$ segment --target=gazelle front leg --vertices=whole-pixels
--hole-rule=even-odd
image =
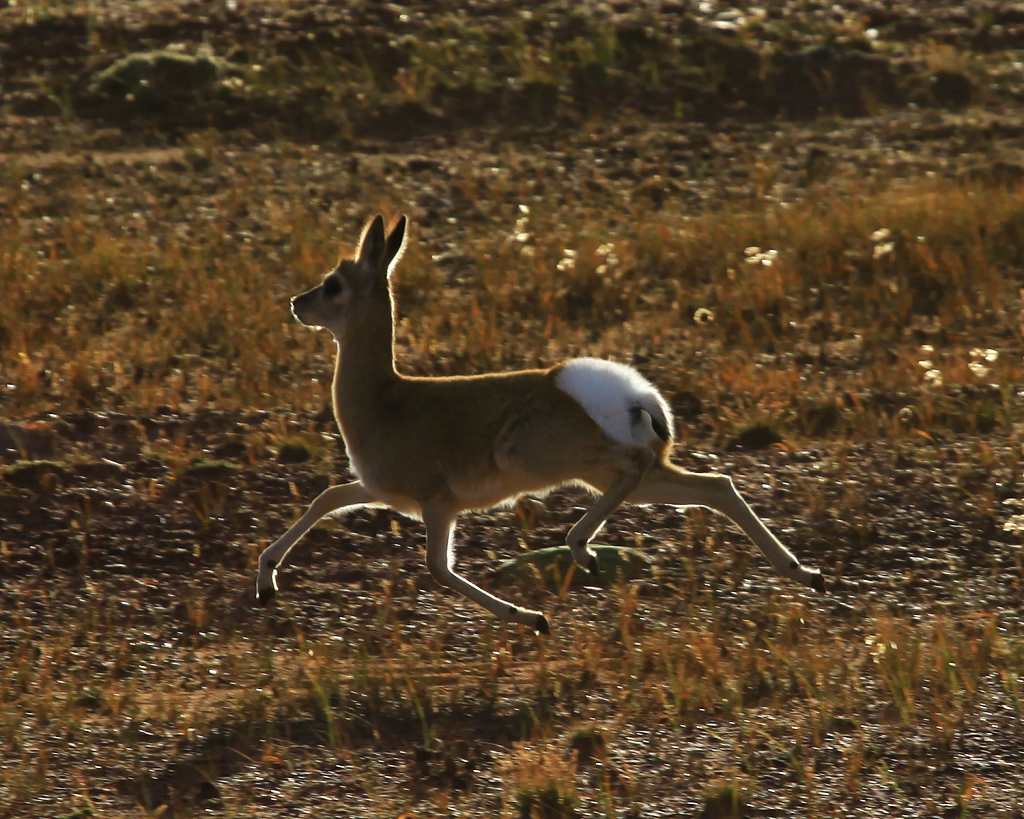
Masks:
[[[629,500],[639,504],[659,503],[680,506],[704,506],[728,517],[740,527],[762,551],[776,570],[782,575],[822,592],[826,590],[825,581],[820,571],[803,567],[798,560],[770,531],[737,491],[730,477],[722,474],[688,472],[663,463],[650,472]]]
[[[515,606],[485,591],[454,571],[454,552],[452,540],[456,515],[443,505],[425,504],[422,509],[424,522],[427,530],[427,561],[430,572],[437,582],[458,592],[481,606],[503,621],[510,621],[526,625],[538,633],[549,634],[548,621],[542,613]]]
[[[269,602],[277,592],[277,571],[284,563],[293,547],[318,521],[331,512],[361,507],[372,503],[376,500],[359,481],[330,487],[317,496],[303,515],[279,538],[262,552],[259,558],[256,585],[256,600],[261,603]]]

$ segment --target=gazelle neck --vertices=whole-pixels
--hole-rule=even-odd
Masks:
[[[339,422],[345,417],[363,411],[373,412],[369,404],[379,388],[398,378],[394,360],[394,339],[393,306],[391,297],[388,293],[386,297],[377,296],[347,322],[344,333],[336,341],[338,348],[333,386],[335,409]]]

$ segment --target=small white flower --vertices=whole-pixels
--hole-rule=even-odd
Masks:
[[[985,378],[990,373],[990,368],[985,366],[979,362],[973,361],[968,365],[972,374],[979,379]]]
[[[700,307],[694,312],[693,317],[694,322],[700,324],[713,322],[715,319],[715,313],[711,310],[704,307]]]
[[[878,259],[893,252],[895,246],[895,242],[885,242],[875,245],[873,252],[873,258],[877,260]]]
[[[763,251],[757,246],[750,246],[744,249],[745,259],[746,263],[753,265],[760,265],[766,267],[770,267],[778,255],[778,251],[774,249],[770,249]]]
[[[943,386],[943,377],[941,371],[935,368],[927,370],[924,374],[924,379],[930,386],[939,387]]]
[[[524,216],[528,216],[530,213],[530,209],[528,205],[524,204],[518,204],[518,209],[520,213]]]
[[[892,236],[890,229],[886,228],[880,228],[871,233],[871,240],[876,243],[884,242]]]

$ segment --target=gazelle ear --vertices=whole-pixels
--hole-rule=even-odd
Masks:
[[[408,220],[406,216],[401,214],[388,234],[386,239],[385,262],[387,274],[389,278],[405,251]]]
[[[374,271],[381,269],[384,261],[384,255],[386,243],[383,218],[378,214],[363,229],[356,255],[357,262],[362,266]]]

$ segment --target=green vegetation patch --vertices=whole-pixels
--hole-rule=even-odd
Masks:
[[[67,475],[67,469],[64,463],[51,460],[29,460],[17,462],[3,468],[0,473],[4,480],[16,486],[37,491],[49,491],[56,487]]]
[[[197,460],[188,465],[179,476],[183,481],[200,482],[211,482],[220,481],[238,473],[240,469],[238,465],[226,460],[217,459],[213,460]]]
[[[568,546],[549,547],[531,551],[501,563],[496,570],[496,577],[501,580],[535,576],[539,573],[548,587],[557,589],[563,586],[570,571],[574,573],[569,581],[571,587],[591,585],[609,585],[620,580],[630,580],[643,576],[649,569],[652,559],[635,548],[590,544],[597,558],[599,572],[596,576],[575,564]]]
[[[99,97],[131,101],[144,105],[170,102],[210,90],[218,79],[227,72],[227,62],[209,55],[193,55],[167,50],[157,50],[130,54],[118,60],[94,76],[89,83],[89,92]]]

